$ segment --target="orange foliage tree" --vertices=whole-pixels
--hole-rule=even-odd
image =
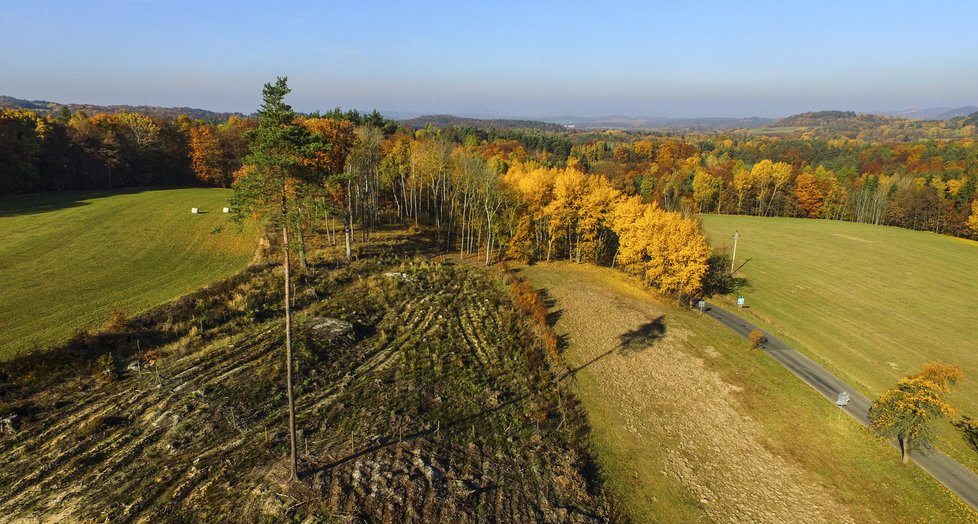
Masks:
[[[824,196],[815,178],[815,176],[809,173],[802,173],[797,178],[794,193],[797,203],[799,215],[805,218],[819,218],[822,212]]]
[[[190,128],[189,154],[192,168],[197,178],[204,182],[227,188],[233,179],[224,172],[222,159],[223,154],[215,126],[207,124],[201,124]]]

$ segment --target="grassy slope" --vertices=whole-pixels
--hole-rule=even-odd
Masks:
[[[746,427],[761,436],[754,438],[787,466],[810,473],[800,477],[823,487],[855,522],[974,522],[977,515],[917,467],[901,467],[898,453],[849,417],[841,416],[836,408],[765,354],[746,350],[746,342],[706,318],[656,301],[632,279],[609,269],[562,264],[533,266],[522,271],[535,285],[548,289],[555,300],[555,311],[561,311],[556,330],[570,335],[565,357],[571,367],[583,365],[591,351],[580,343],[583,334],[615,322],[637,300],[664,314],[667,338],[653,343],[649,352],[676,350],[697,360],[732,388],[730,393],[696,410],[677,409],[671,401],[662,402],[660,390],[669,390],[668,382],[641,383],[649,375],[643,359],[650,355],[614,353],[578,372],[574,389],[588,413],[598,458],[610,488],[618,494],[635,522],[688,522],[714,519],[709,505],[722,503],[722,498],[703,505],[669,466],[668,454],[679,449],[697,459],[693,467],[705,470],[704,479],[739,476],[750,494],[763,486],[759,479],[769,474],[764,465],[732,470],[724,454],[736,452],[738,446],[724,447],[724,434]],[[676,429],[691,426],[703,428],[694,419],[708,417],[714,404],[728,402],[729,397],[744,422],[730,427],[720,419],[705,422],[719,432],[706,439],[719,439],[719,448],[712,452],[710,445],[691,452],[689,442],[704,438]],[[603,311],[601,296],[613,295],[614,311]],[[578,322],[583,317],[599,317],[595,323]],[[836,520],[841,516],[825,513],[821,518]],[[744,464],[751,464],[754,457],[742,456]],[[783,497],[792,488],[784,485]]]
[[[742,234],[737,253],[738,262],[752,259],[737,276],[747,277],[751,286],[743,292],[751,309],[747,312],[871,398],[894,385],[901,376],[918,371],[923,363],[938,360],[959,364],[966,376],[951,398],[965,414],[978,418],[978,343],[975,339],[976,317],[974,299],[978,294],[978,243],[961,239],[889,227],[831,221],[731,216],[704,216],[704,226],[715,247],[729,245],[729,238],[736,229]],[[978,453],[968,447],[958,433],[947,423],[941,429],[942,447],[978,472]]]
[[[240,233],[221,210],[231,192],[218,189],[179,189],[136,192],[76,192],[5,197],[0,200],[0,275],[3,297],[0,301],[0,360],[33,347],[47,347],[64,341],[76,328],[92,328],[104,322],[115,309],[131,314],[165,302],[242,269],[255,253],[255,232],[251,227]],[[196,206],[206,213],[191,215],[190,208]]]

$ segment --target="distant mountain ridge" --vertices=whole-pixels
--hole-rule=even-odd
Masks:
[[[756,117],[737,118],[729,117],[673,118],[663,117],[634,117],[619,115],[597,117],[586,117],[564,116],[543,119],[570,127],[586,129],[622,129],[626,130],[653,129],[667,129],[681,131],[700,131],[746,129],[752,129],[762,127],[775,121],[775,119]]]
[[[569,129],[604,129],[692,131],[749,130],[769,127],[823,127],[841,128],[846,131],[858,131],[869,127],[904,121],[945,121],[963,119],[965,126],[977,119],[978,106],[940,107],[869,113],[850,111],[819,111],[803,113],[780,119],[757,117],[704,117],[684,118],[614,115],[587,117],[569,115],[535,118],[504,116],[485,105],[473,105],[456,114],[430,114],[418,116],[418,112],[382,111],[385,116],[414,127],[422,127],[427,124],[437,127],[456,126],[475,126],[501,129],[524,128],[554,131]],[[239,112],[217,112],[200,108],[62,103],[43,100],[30,100],[0,95],[0,108],[25,109],[45,115],[57,113],[66,110],[70,113],[83,111],[89,114],[130,112],[165,118],[173,118],[179,115],[212,122],[222,122],[233,116],[240,117],[249,116]]]
[[[180,115],[184,115],[190,118],[215,122],[223,122],[233,116],[242,117],[247,115],[234,112],[217,112],[197,108],[145,106],[84,104],[51,102],[42,100],[26,100],[13,97],[0,95],[0,108],[31,110],[39,114],[55,114],[65,109],[72,114],[78,111],[83,111],[89,114],[102,113],[135,113],[166,118],[174,118]]]

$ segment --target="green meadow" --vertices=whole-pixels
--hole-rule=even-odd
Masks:
[[[978,277],[978,242],[905,229],[835,221],[737,216],[703,216],[704,227],[713,245],[731,250],[733,233],[739,230],[737,265],[747,262],[735,275],[747,279],[748,285],[741,291],[749,307],[744,313],[784,338],[872,399],[896,383],[900,377],[918,371],[926,361],[943,361],[959,365],[965,376],[951,397],[963,414],[978,419]],[[939,446],[973,469],[978,471],[978,455],[949,423],[940,427]],[[736,297],[726,297],[729,306]]]
[[[241,231],[222,210],[231,194],[229,190],[199,188],[139,191],[67,192],[0,197],[0,359],[7,359],[20,352],[64,343],[76,330],[98,328],[116,311],[134,314],[178,297],[243,269],[253,257],[256,245],[256,228],[248,225]],[[201,214],[191,214],[191,207],[199,207]]]

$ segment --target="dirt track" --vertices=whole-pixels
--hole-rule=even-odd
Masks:
[[[601,412],[609,424],[594,423],[596,438],[612,449],[616,443],[637,439],[658,467],[634,471],[634,489],[662,492],[661,484],[678,483],[706,520],[730,522],[852,522],[851,516],[812,475],[771,452],[756,423],[738,411],[730,395],[735,389],[706,367],[703,360],[684,350],[692,333],[668,315],[667,310],[597,270],[566,265],[542,265],[523,269],[521,273],[547,292],[554,301],[554,315],[559,317],[558,331],[568,333],[566,358],[581,384],[595,384],[599,387],[580,388],[578,394],[589,413]]]

